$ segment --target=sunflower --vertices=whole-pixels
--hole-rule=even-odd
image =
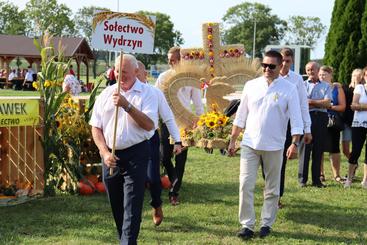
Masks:
[[[44,83],[44,87],[46,88],[52,85],[50,84],[53,83],[48,80],[47,79]]]
[[[224,115],[221,115],[217,117],[216,124],[218,126],[224,127],[226,125],[229,118],[230,117],[228,117]]]
[[[207,127],[212,129],[216,127],[217,126],[216,124],[216,120],[217,120],[215,116],[212,116],[208,118],[208,120],[207,118],[205,122]]]
[[[186,132],[185,128],[181,128],[180,131],[180,137],[183,138],[186,136]]]
[[[203,126],[205,123],[205,119],[200,118],[197,123],[197,126]]]
[[[59,130],[62,126],[62,124],[61,120],[56,120],[56,126]]]
[[[39,82],[34,82],[32,83],[32,87],[34,87],[37,91],[39,88]]]

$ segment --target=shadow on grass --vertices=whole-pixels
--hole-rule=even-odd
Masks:
[[[340,236],[327,237],[326,241],[345,242],[348,238],[342,236],[343,232],[355,232],[358,238],[363,240],[365,245],[367,241],[362,239],[363,235],[366,231],[367,227],[367,215],[362,207],[358,208],[353,207],[339,206],[337,203],[331,204],[320,203],[302,199],[297,199],[294,203],[289,205],[289,211],[284,216],[285,218],[301,225],[313,225],[325,229],[336,231]],[[325,241],[325,236],[321,234],[301,232],[295,233],[287,233],[287,236],[297,239],[308,239],[316,241]]]
[[[96,195],[91,197],[73,196],[58,196],[50,198],[43,198],[13,207],[0,208],[0,214],[2,221],[0,228],[0,244],[21,244],[23,239],[30,237],[37,239],[56,239],[56,241],[63,241],[59,239],[70,236],[83,238],[87,234],[89,239],[103,243],[108,242],[116,242],[110,239],[115,237],[115,230],[110,228],[114,225],[107,197],[103,195]],[[6,222],[8,216],[10,220]]]
[[[238,183],[222,183],[218,184],[214,183],[190,183],[184,182],[181,189],[180,194],[180,200],[194,204],[221,203],[230,206],[238,206]],[[162,198],[165,198],[169,195],[166,193],[162,193]]]

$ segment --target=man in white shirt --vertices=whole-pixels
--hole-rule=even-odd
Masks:
[[[153,208],[153,221],[156,226],[160,225],[163,219],[163,215],[161,195],[162,189],[161,185],[160,172],[160,140],[158,130],[158,125],[155,125],[155,132],[153,136],[150,140],[151,152],[151,159],[148,164],[148,168],[147,179],[149,183],[149,188],[151,196],[151,201],[150,203]],[[175,121],[174,116],[163,93],[157,88],[148,84],[147,77],[147,73],[144,64],[140,61],[138,61],[138,65],[139,69],[138,71],[137,78],[142,82],[148,85],[152,89],[156,96],[158,103],[158,112],[159,117],[167,126],[169,132],[174,141],[174,147],[173,151],[176,155],[181,153],[181,146],[180,133],[177,126]]]
[[[27,72],[26,72],[24,81],[22,86],[24,87],[22,88],[26,88],[28,89],[32,88],[33,79],[34,71],[33,71],[31,66],[28,66]]]
[[[280,72],[280,76],[287,80],[296,86],[298,94],[302,117],[304,132],[303,139],[306,144],[308,144],[312,141],[311,128],[311,119],[310,119],[308,102],[307,93],[302,76],[294,72],[290,68],[293,63],[294,55],[292,49],[285,47],[280,52],[283,58],[282,65]],[[280,196],[278,206],[280,208],[282,208],[282,204],[280,200],[284,193],[285,174],[287,159],[286,153],[284,150],[283,155],[283,159],[281,172],[280,191]],[[285,145],[284,144],[284,149],[288,149],[292,142],[291,127],[290,122],[288,122]]]
[[[15,69],[13,69],[9,75],[8,78],[9,82],[10,81],[14,79],[17,78],[17,74]]]
[[[137,61],[134,56],[125,53],[121,66],[119,57],[116,58],[116,76],[121,75],[121,90],[117,92],[117,84],[110,86],[103,90],[96,100],[90,122],[93,138],[99,150],[103,163],[103,178],[112,209],[113,214],[120,241],[120,244],[136,244],[140,228],[146,177],[147,173],[147,165],[150,158],[150,148],[149,139],[153,136],[155,127],[158,122],[157,112],[158,108],[157,100],[151,88],[140,81],[136,78],[138,67]],[[114,116],[116,106],[118,106],[118,119],[116,135],[116,147],[115,156],[112,155],[111,150],[113,143]],[[113,168],[113,174],[109,175],[109,168]]]
[[[181,186],[187,157],[188,149],[183,150],[182,153],[175,156],[175,166],[173,166],[171,159],[173,155],[173,150],[174,146],[169,142],[169,133],[167,128],[164,122],[161,127],[161,139],[163,150],[162,162],[166,170],[170,180],[172,184],[172,187],[169,192],[169,200],[172,205],[178,205],[179,203],[178,197],[180,188]],[[201,92],[199,89],[191,87],[184,87],[179,89],[177,96],[182,104],[187,110],[191,111],[191,100],[195,108],[196,115],[200,115],[204,113],[204,109],[201,98]],[[179,63],[181,57],[180,54],[180,47],[172,47],[167,54],[168,58],[168,62],[172,70],[175,65]],[[156,82],[156,87],[159,87],[161,83],[165,80],[170,70],[169,70],[160,74]]]
[[[264,75],[256,79],[247,82],[244,87],[240,104],[233,125],[230,143],[228,149],[230,155],[235,155],[235,143],[238,136],[243,129],[245,129],[241,145],[240,176],[240,188],[239,221],[243,227],[237,235],[245,239],[253,239],[255,224],[254,195],[258,166],[261,158],[263,162],[263,166],[265,177],[264,202],[261,214],[261,221],[260,238],[270,235],[271,226],[275,222],[278,206],[280,183],[280,176],[283,150],[286,150],[286,154],[288,158],[294,158],[297,154],[297,147],[300,137],[303,133],[303,126],[300,105],[296,86],[279,76],[280,70],[282,67],[282,55],[276,51],[267,51],[262,64]],[[287,124],[290,117],[291,124],[292,144],[288,149],[283,149],[286,136]]]

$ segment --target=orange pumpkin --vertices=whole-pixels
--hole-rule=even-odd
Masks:
[[[171,183],[167,175],[165,175],[161,177],[161,184],[162,188],[167,189],[171,188]]]
[[[94,193],[94,192],[93,188],[89,185],[85,183],[82,181],[81,180],[78,184],[79,193],[82,195],[90,195]]]
[[[103,182],[97,182],[95,185],[96,190],[100,193],[105,193],[106,191],[105,186]]]
[[[85,177],[94,184],[96,184],[98,181],[98,177],[95,175],[89,175]]]
[[[93,190],[94,192],[95,190],[95,184],[90,180],[85,177],[81,179],[80,182],[84,182],[83,183],[90,186]]]

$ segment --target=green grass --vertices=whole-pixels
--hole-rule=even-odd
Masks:
[[[158,227],[153,226],[149,201],[149,195],[146,195],[139,239],[139,244],[243,244],[244,242],[235,236],[240,227],[238,221],[238,191],[239,157],[231,158],[221,156],[216,149],[213,154],[206,154],[203,150],[192,148],[189,153],[182,189],[180,193],[181,204],[175,207],[168,205],[167,196],[167,190],[163,192],[162,197],[164,201],[164,222]],[[353,185],[351,189],[344,189],[342,185],[331,180],[331,174],[329,162],[325,163],[326,176],[328,188],[320,189],[311,187],[301,188],[297,186],[297,161],[290,161],[287,168],[286,191],[282,200],[286,207],[279,211],[271,236],[263,240],[256,238],[248,243],[257,244],[367,244],[367,191],[362,189],[359,183],[362,175],[361,166],[357,173],[358,180]],[[13,207],[0,208],[1,223],[0,228],[0,244],[117,244],[115,228],[107,198],[103,195],[96,195],[89,197],[62,195],[52,198],[43,198]],[[256,187],[255,201],[257,222],[260,218],[260,212],[263,199],[262,190],[265,183],[259,175]],[[342,174],[346,172],[346,162],[344,158]]]

